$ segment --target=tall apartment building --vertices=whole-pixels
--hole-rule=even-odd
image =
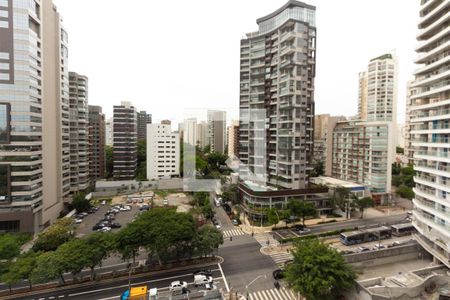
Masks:
[[[239,133],[239,121],[235,120],[237,121],[232,121],[230,125],[227,129],[228,134],[227,141],[228,152],[228,156],[231,157],[235,156],[238,157],[239,153],[238,153]]]
[[[220,153],[225,153],[226,135],[226,111],[207,110],[207,120],[208,128],[207,135],[208,143],[211,147],[211,151],[222,152]]]
[[[417,90],[417,89],[412,87],[414,81],[407,81],[406,103],[405,123],[404,134],[405,143],[404,154],[408,160],[408,164],[413,164],[414,160],[413,161],[414,150],[412,145],[411,134],[411,111],[412,99],[415,94],[416,94]]]
[[[89,173],[91,182],[93,183],[97,180],[105,177],[105,116],[102,112],[102,106],[97,106],[89,105],[88,109],[89,115]]]
[[[69,88],[70,110],[70,171],[71,193],[76,193],[84,191],[90,186],[89,168],[89,143],[88,94],[88,79],[86,76],[78,74],[74,72],[69,72]]]
[[[106,120],[105,125],[105,145],[109,146],[113,146],[113,118],[110,118]]]
[[[413,223],[419,233],[416,237],[419,243],[439,261],[450,268],[450,145],[450,74],[449,70],[450,60],[450,28],[449,24],[450,6],[450,0],[421,0],[419,30],[417,37],[419,44],[415,49],[419,55],[414,62],[420,66],[414,71],[415,81],[411,86],[417,92],[410,96],[411,103],[410,110],[411,139],[414,150],[414,168],[416,172],[413,205]]]
[[[390,127],[394,124],[391,122],[377,122],[346,121],[337,123],[333,132],[332,176],[339,179],[363,184],[369,188],[376,202],[382,202],[388,200],[388,195],[391,191],[391,167],[394,148],[389,146],[394,142],[394,130]]]
[[[326,176],[332,176],[332,161],[333,139],[333,131],[338,121],[346,121],[346,118],[342,116],[331,116],[328,114],[322,114],[320,115],[315,115],[314,120],[314,159],[315,163],[319,162],[323,162],[324,168],[324,172]]]
[[[367,75],[367,119],[363,119],[361,120],[374,121],[392,121],[396,125],[397,113],[397,60],[394,53],[387,53],[378,57],[371,59],[368,66]]]
[[[199,147],[203,148],[208,145],[208,141],[207,137],[208,127],[207,123],[203,121],[199,121],[197,125],[197,142],[199,146]]]
[[[316,37],[315,18],[315,7],[298,1],[290,1],[285,5],[271,14],[257,20],[259,31],[247,34],[247,38],[241,40],[240,93],[240,143],[239,147],[240,160],[247,165],[252,172],[266,160],[267,166],[268,183],[278,185],[288,189],[301,189],[307,186],[309,171],[311,167],[313,156],[315,54]],[[262,158],[252,150],[255,146],[256,136],[259,129],[255,128],[256,123],[265,121],[267,146],[266,157]],[[250,118],[245,116],[252,115],[252,111],[266,109],[265,120],[256,120],[254,116]]]
[[[359,74],[359,78],[358,99],[358,118],[361,120],[367,120],[367,111],[368,85],[368,73],[366,72],[360,72]]]
[[[137,115],[137,121],[138,127],[137,132],[137,136],[139,140],[144,139],[146,139],[146,136],[147,124],[151,124],[152,122],[152,115],[147,113],[146,111],[139,111]]]
[[[117,180],[131,180],[135,178],[137,166],[137,115],[136,108],[129,102],[123,101],[120,106],[113,106],[113,177]]]
[[[196,146],[198,141],[197,136],[197,119],[195,118],[184,119],[181,132],[179,129],[180,136],[182,133],[183,139],[183,143],[186,143],[191,145]]]
[[[149,124],[147,127],[147,178],[150,180],[164,178],[169,178],[180,175],[179,165],[180,163],[180,137],[178,133],[172,132],[171,125],[161,124]]]
[[[0,232],[11,231],[37,232],[55,220],[59,215],[65,204],[70,200],[69,113],[69,77],[67,65],[68,53],[67,34],[62,25],[60,16],[51,0],[34,1],[2,0],[0,4],[0,185]]]

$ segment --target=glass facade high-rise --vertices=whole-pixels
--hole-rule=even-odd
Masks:
[[[51,0],[1,0],[0,5],[0,187],[0,231],[20,231],[37,232],[57,218],[64,206],[69,200],[70,187],[69,152],[69,95],[67,61],[68,56],[67,34],[62,25],[60,16]]]
[[[410,137],[414,160],[415,177],[413,223],[419,233],[416,238],[423,247],[434,256],[436,260],[450,267],[450,68],[450,28],[449,24],[450,8],[450,0],[421,0],[419,30],[417,37],[419,44],[415,50],[419,54],[415,61],[418,66],[414,73],[416,80],[409,86],[416,91],[409,95],[410,103],[409,109]]]
[[[307,186],[309,172],[312,168],[313,150],[314,110],[314,87],[316,42],[315,7],[298,1],[289,1],[286,5],[266,16],[257,20],[259,31],[247,34],[247,38],[241,40],[240,59],[240,113],[239,136],[239,159],[246,164],[251,172],[257,172],[260,167],[264,168],[267,175],[266,183],[289,189],[299,189]],[[265,139],[267,143],[265,156],[255,152],[261,131],[265,131]],[[265,110],[265,116],[256,118],[253,112]]]

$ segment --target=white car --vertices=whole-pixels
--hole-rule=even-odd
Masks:
[[[170,284],[169,289],[171,291],[178,291],[184,289],[182,288],[187,288],[187,282],[183,281],[174,281]]]
[[[201,275],[195,275],[194,278],[194,286],[196,287],[200,285],[212,284],[213,282],[213,277],[209,276]]]
[[[111,227],[106,226],[104,227],[103,227],[97,230],[97,231],[102,232],[107,232],[111,231]]]
[[[121,207],[120,210],[121,211],[130,211],[131,209],[131,207],[129,206],[123,206],[125,207]]]
[[[82,223],[83,219],[75,219],[74,222],[75,224],[79,224]]]
[[[166,206],[168,206],[168,200],[166,199],[163,200],[163,205]]]
[[[221,229],[221,225],[220,224],[216,224],[216,228],[219,229]]]
[[[310,232],[312,230],[308,228],[304,228],[297,231],[299,232],[297,233],[301,234],[305,234]]]
[[[106,200],[103,200],[101,203],[101,205],[105,205],[106,204]]]

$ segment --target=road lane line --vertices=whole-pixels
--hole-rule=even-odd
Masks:
[[[218,265],[219,268],[224,281],[227,292],[231,291],[230,290],[225,276],[221,267],[221,265],[219,262]]]

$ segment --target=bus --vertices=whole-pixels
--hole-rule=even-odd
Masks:
[[[408,235],[416,231],[415,227],[410,223],[402,223],[400,224],[396,224],[391,226],[393,236],[401,236]]]
[[[389,239],[392,235],[392,229],[386,226],[381,226],[381,227],[362,229],[349,232],[345,232],[340,234],[340,240],[342,244],[347,245],[351,245],[380,240],[383,239]]]

